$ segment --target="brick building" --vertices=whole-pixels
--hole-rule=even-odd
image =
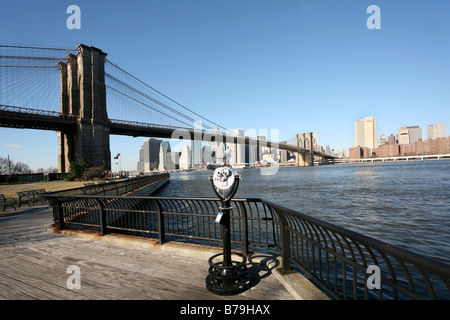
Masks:
[[[349,148],[349,159],[374,158],[406,156],[423,155],[446,154],[450,154],[450,137],[443,137],[445,138],[430,139],[423,141],[417,141],[411,145],[399,144],[393,144],[383,145],[372,149],[358,146]]]

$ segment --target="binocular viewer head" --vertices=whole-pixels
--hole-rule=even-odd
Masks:
[[[233,197],[236,192],[238,188],[239,182],[241,178],[237,173],[236,169],[229,167],[220,167],[215,169],[214,174],[210,178],[213,188],[218,197],[225,201],[229,200]]]

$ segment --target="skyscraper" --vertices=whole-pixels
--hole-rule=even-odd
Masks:
[[[143,173],[145,171],[144,166],[144,146],[141,146],[139,150],[139,159],[138,163],[137,170],[139,173]]]
[[[222,165],[224,164],[225,150],[225,146],[223,142],[207,141],[206,146],[203,150],[203,161],[207,164],[211,164]],[[219,137],[221,138],[223,136],[221,132],[216,127],[216,131],[212,132],[212,137]]]
[[[192,167],[202,165],[203,161],[202,146],[202,141],[194,140],[192,140],[191,143],[191,157]]]
[[[168,152],[171,152],[170,143],[167,141],[163,141],[160,143],[159,158],[159,164],[158,169],[161,171],[167,170],[167,158],[166,156]]]
[[[415,142],[423,140],[422,139],[422,128],[421,128],[417,125],[415,126],[408,126],[407,128],[409,133],[410,139],[410,144],[414,144]]]
[[[377,138],[377,121],[371,116],[370,116],[355,122],[355,146],[365,147],[370,148],[374,148],[378,147]]]
[[[422,141],[422,129],[418,126],[403,126],[403,127],[399,129],[398,136],[398,143],[400,144],[411,145],[418,141]]]
[[[158,169],[159,165],[159,157],[160,145],[162,141],[157,139],[151,138],[144,140],[144,171],[147,172],[155,170],[153,169]]]
[[[405,126],[404,126],[400,128],[398,134],[398,143],[400,144],[409,145],[410,143],[410,135],[407,127]]]
[[[240,164],[244,164],[245,162],[245,144],[241,143],[231,143],[229,147],[231,151],[229,162],[231,165]],[[244,131],[241,129],[234,129],[232,134],[236,137],[238,142],[244,142]]]
[[[181,154],[179,158],[179,168],[183,170],[190,169],[191,167],[191,147],[186,145],[186,146],[183,147]]]
[[[434,139],[441,138],[445,137],[445,128],[444,123],[439,123],[441,124],[433,124],[428,126],[428,139]]]

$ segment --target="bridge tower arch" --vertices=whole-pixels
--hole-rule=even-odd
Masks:
[[[96,48],[81,44],[76,48],[79,52],[75,55],[67,54],[68,61],[58,63],[60,74],[60,112],[77,117],[77,129],[58,132],[59,145],[58,166],[59,172],[68,172],[71,161],[79,163],[83,158],[94,167],[105,165],[105,169],[111,170],[111,162],[108,118],[107,114],[106,103],[105,70],[105,59],[107,54]]]
[[[301,133],[296,135],[297,146],[306,150],[303,152],[296,153],[296,166],[300,167],[305,166],[314,166],[314,148],[313,150],[314,142],[314,137],[312,132],[308,132],[310,133]]]

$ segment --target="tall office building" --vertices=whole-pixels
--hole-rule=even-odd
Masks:
[[[318,143],[318,135],[317,131],[314,131],[313,136],[313,150],[318,151],[320,151],[320,147]]]
[[[182,150],[181,154],[179,158],[179,168],[183,170],[186,170],[191,168],[191,147],[189,146],[184,146]]]
[[[160,145],[162,141],[157,139],[151,138],[144,140],[144,172],[149,172],[159,168],[159,157]]]
[[[230,155],[229,162],[231,165],[236,164],[243,164],[246,162],[245,159],[245,144],[241,143],[231,143],[229,146],[230,151]],[[232,134],[236,137],[238,142],[244,142],[244,131],[241,129],[234,129]]]
[[[203,151],[202,142],[203,141],[193,140],[191,142],[191,149],[190,147],[191,153],[191,159],[192,167],[199,166],[203,164],[203,156],[202,149]]]
[[[145,171],[144,166],[144,146],[141,146],[139,150],[139,160],[137,166],[137,170],[139,173],[143,173]]]
[[[398,134],[398,143],[400,144],[409,145],[410,143],[410,135],[408,130],[406,126],[404,126],[400,128]]]
[[[355,122],[355,146],[365,147],[370,148],[374,148],[378,147],[377,130],[377,121],[371,116],[370,116]]]
[[[197,140],[203,136],[202,122],[194,121],[194,136],[198,139],[196,140],[191,140],[191,163],[192,167],[201,166],[203,163],[203,143],[201,139]]]
[[[167,152],[166,155],[166,170],[174,170],[179,169],[179,164],[180,152]]]
[[[403,126],[403,127],[399,129],[398,136],[398,143],[400,144],[411,145],[418,141],[422,141],[422,129],[418,126]]]
[[[439,123],[441,124],[433,124],[428,126],[428,139],[432,139],[443,138],[445,137],[445,128],[444,123]]]
[[[407,128],[409,133],[409,137],[410,139],[409,144],[413,144],[418,141],[421,141],[422,139],[422,128],[421,128],[417,125],[415,126],[408,126]]]
[[[211,141],[207,141],[206,144],[205,148],[203,150],[203,160],[206,165],[211,164],[222,165],[224,164],[225,156],[225,147],[224,143],[220,142]],[[215,131],[212,136],[221,137],[222,137],[222,135],[218,129],[217,127]]]
[[[258,139],[257,152],[257,161],[262,161],[263,159],[264,154],[268,153],[267,152],[267,146],[266,137],[264,136],[258,136],[257,139]]]
[[[163,141],[160,143],[159,158],[159,164],[158,169],[161,171],[167,170],[167,156],[166,158],[167,153],[171,151],[170,144],[168,141]]]

